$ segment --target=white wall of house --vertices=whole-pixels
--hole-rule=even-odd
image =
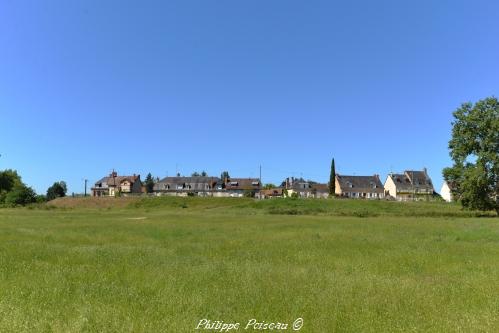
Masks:
[[[230,197],[230,193],[221,191],[216,191],[218,192],[214,192],[212,196],[217,197]]]
[[[440,194],[445,201],[450,202],[452,201],[452,195],[449,187],[447,182],[445,180],[444,182],[441,189]]]
[[[389,195],[395,198],[397,197],[397,194],[396,185],[391,176],[388,176],[385,182],[384,187],[386,193],[387,191]]]

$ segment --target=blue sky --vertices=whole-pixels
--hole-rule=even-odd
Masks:
[[[384,178],[391,171],[427,168],[435,183],[440,186],[442,168],[451,163],[447,149],[453,112],[461,103],[499,94],[499,1],[259,1],[191,0],[173,1],[39,1],[3,0],[0,5],[0,169],[13,168],[20,172],[24,180],[42,194],[54,181],[66,180],[70,192],[82,192],[85,177],[93,182],[115,169],[121,174],[174,175],[176,168],[184,175],[203,170],[214,176],[227,169],[232,176],[258,176],[258,166],[262,165],[263,181],[278,183],[288,175],[326,182],[329,176],[330,158],[335,157],[338,173],[362,175],[380,174]]]

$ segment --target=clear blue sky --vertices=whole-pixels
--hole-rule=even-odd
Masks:
[[[330,158],[335,157],[338,173],[368,175],[379,173],[383,178],[391,171],[427,168],[439,190],[442,168],[450,164],[447,147],[450,136],[452,113],[461,103],[499,94],[499,1],[449,1],[307,1],[275,0],[227,1],[223,0],[141,1],[46,1],[2,0],[0,6],[0,169],[13,168],[20,172],[25,182],[42,194],[54,181],[66,180],[70,192],[83,192],[83,178],[94,182],[114,168],[121,174],[152,172],[156,176],[174,175],[177,166],[182,174],[205,170],[214,176],[227,169],[232,176],[258,176],[258,165],[263,166],[263,181],[278,183],[287,176],[301,176],[326,183],[329,176]]]

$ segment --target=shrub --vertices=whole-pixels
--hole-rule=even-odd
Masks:
[[[244,193],[244,197],[248,197],[250,198],[254,197],[254,192],[250,190],[245,190]]]
[[[52,186],[47,189],[47,193],[46,196],[49,201],[59,197],[63,197],[66,196],[67,188],[66,184],[63,180],[59,182],[55,182]]]
[[[5,199],[5,203],[10,206],[25,205],[31,203],[36,202],[36,194],[33,189],[22,184],[18,184],[6,195]]]

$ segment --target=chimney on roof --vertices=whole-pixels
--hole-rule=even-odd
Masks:
[[[427,168],[425,166],[423,169],[425,175],[428,176],[427,172]]]

